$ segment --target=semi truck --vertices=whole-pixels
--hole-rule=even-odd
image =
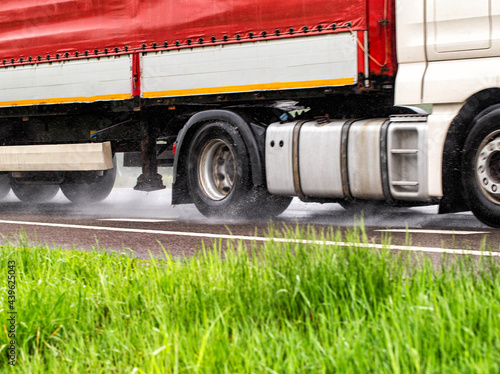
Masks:
[[[294,196],[309,202],[336,202],[348,209],[370,206],[439,204],[439,214],[471,210],[481,222],[500,228],[500,2],[489,0],[295,0],[280,2],[268,0],[106,0],[3,0],[0,4],[0,191],[3,197],[11,190],[23,202],[34,203],[50,200],[60,189],[72,202],[85,203],[102,200],[111,192],[116,174],[115,153],[125,152],[125,164],[142,166],[135,189],[149,192],[165,188],[158,166],[173,166],[172,204],[194,204],[205,216],[245,217],[282,214]]]

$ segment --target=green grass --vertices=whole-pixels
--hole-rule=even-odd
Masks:
[[[96,251],[88,253],[32,248],[25,244],[3,246],[0,250],[2,331],[7,310],[7,261],[15,261],[17,269],[17,366],[7,366],[5,330],[0,332],[0,371],[31,373],[100,373],[224,373],[500,373],[500,266],[490,259],[449,258],[436,268],[425,256],[415,259],[385,251],[348,246],[344,247],[269,242],[249,244],[249,249],[235,241],[224,254],[218,244],[191,258],[143,261],[122,255]],[[296,229],[284,233],[287,238],[342,240],[352,243],[366,242],[362,230],[354,230],[342,238],[338,232],[321,233]]]

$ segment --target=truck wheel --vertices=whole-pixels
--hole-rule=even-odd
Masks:
[[[0,177],[0,199],[2,199],[6,197],[9,192],[11,188],[10,185],[10,181],[8,175],[9,174],[1,174]]]
[[[364,200],[341,200],[337,202],[341,207],[347,210],[354,212],[359,212],[366,211],[371,212],[377,210],[383,209],[388,206],[386,206],[384,201],[372,200],[374,201]]]
[[[189,192],[198,210],[205,216],[240,217],[248,218],[263,215],[267,216],[280,214],[287,207],[291,200],[290,198],[270,195],[267,191],[259,191],[254,188],[251,181],[251,173],[247,149],[243,140],[236,128],[227,122],[217,121],[203,126],[195,135],[189,149],[188,162],[188,182]]]
[[[265,218],[274,217],[279,215],[283,213],[288,207],[292,201],[293,197],[275,195],[271,195],[267,190],[265,191],[261,191],[261,196],[258,201],[260,201],[253,212],[254,212],[253,217],[256,218]]]
[[[46,202],[50,200],[55,197],[59,190],[59,185],[30,184],[19,184],[14,181],[11,182],[11,187],[14,194],[18,199],[26,203],[33,204]]]
[[[464,190],[469,207],[477,218],[484,223],[493,227],[500,227],[500,109],[490,112],[486,110],[478,116],[471,131],[467,137],[464,149],[462,168]]]
[[[113,162],[115,166],[113,169],[105,170],[102,177],[91,183],[70,183],[68,182],[61,184],[61,189],[66,198],[72,202],[78,204],[88,204],[98,202],[103,200],[112,192],[116,177],[116,162],[113,158]]]
[[[239,133],[230,123],[220,121],[204,125],[195,135],[189,149],[188,164],[188,181],[189,191],[194,202],[199,211],[207,217],[216,216],[225,216],[236,217],[240,215],[246,215],[248,208],[248,199],[251,194],[249,161],[245,144]]]

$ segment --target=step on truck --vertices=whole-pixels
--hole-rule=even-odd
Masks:
[[[187,1],[99,0],[2,0],[0,8],[0,195],[12,192],[23,202],[34,203],[49,200],[60,190],[73,202],[84,203],[102,200],[111,192],[116,174],[115,152],[125,152],[125,163],[143,167],[134,189],[148,191],[165,188],[157,166],[173,166],[172,204],[194,204],[206,216],[240,217],[277,215],[284,211],[294,196],[310,202],[336,202],[349,209],[375,205],[402,205],[439,204],[439,213],[471,210],[481,222],[500,228],[500,3],[489,0],[295,0],[280,2],[268,0],[193,0]]]

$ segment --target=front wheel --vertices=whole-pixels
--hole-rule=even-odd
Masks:
[[[196,206],[201,213],[208,217],[216,216],[234,218],[250,218],[277,215],[283,212],[290,203],[291,198],[270,195],[267,191],[255,189],[251,180],[251,172],[247,148],[241,136],[236,128],[228,122],[216,121],[202,126],[194,136],[189,149],[188,162],[188,182],[189,192]]]
[[[463,181],[466,197],[469,207],[477,218],[487,225],[494,227],[500,227],[500,109],[490,111],[487,110],[478,116],[474,123],[473,127],[467,138],[464,150],[462,171],[463,175]]]

